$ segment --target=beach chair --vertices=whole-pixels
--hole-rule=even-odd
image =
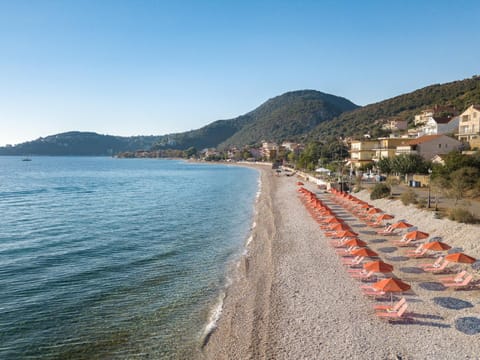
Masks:
[[[446,260],[444,262],[436,266],[428,267],[424,267],[423,270],[427,272],[436,273],[448,272],[447,267],[450,262]]]
[[[399,301],[392,305],[375,305],[374,308],[375,311],[380,311],[397,312],[406,302],[406,298],[404,297],[402,297]]]
[[[436,261],[432,263],[426,263],[420,264],[417,266],[423,269],[427,267],[436,267],[440,265],[440,264],[443,260],[443,256],[439,257],[438,257]]]
[[[367,220],[366,225],[373,228],[378,228],[383,226],[382,221],[378,221],[372,222],[368,221]]]
[[[412,245],[412,241],[416,241],[413,239],[407,239],[404,237],[402,237],[402,239],[395,241],[394,240],[394,245],[401,247],[406,247],[414,245],[413,243]]]
[[[412,258],[420,258],[425,256],[428,251],[429,250],[425,248],[424,249],[423,244],[420,244],[415,250],[411,250],[407,251],[406,256]]]
[[[368,271],[370,272],[365,272],[351,273],[352,278],[359,279],[363,281],[368,280],[370,280],[376,277],[374,271]]]
[[[376,290],[376,289],[372,287],[370,288],[364,288],[362,289],[362,293],[367,296],[374,297],[382,297],[386,295],[386,292],[380,290]]]
[[[343,264],[348,266],[351,267],[357,266],[361,264],[365,258],[366,257],[361,256],[357,256],[354,258],[342,258],[341,260]]]
[[[384,229],[385,230],[377,231],[378,236],[379,235],[389,236],[398,235],[399,233],[395,231],[391,224]]]
[[[406,310],[408,306],[409,305],[405,302],[398,310],[399,311],[383,312],[377,312],[374,314],[380,318],[391,320],[407,319],[406,313]]]
[[[473,279],[473,275],[471,274],[469,274],[469,275],[465,277],[463,281],[459,282],[442,283],[446,287],[453,288],[456,290],[462,289],[466,289],[472,286],[471,283]]]
[[[356,246],[351,246],[347,248],[339,248],[335,249],[336,254],[340,256],[349,256],[351,252],[357,248],[359,248]]]
[[[444,283],[461,282],[463,281],[465,276],[468,274],[467,271],[464,270],[452,276],[444,277],[439,279],[440,282]]]

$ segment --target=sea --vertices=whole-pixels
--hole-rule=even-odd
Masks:
[[[0,359],[189,359],[197,357],[206,336],[214,328],[221,313],[225,288],[229,285],[231,273],[245,249],[253,225],[254,205],[259,193],[259,175],[256,170],[243,167],[159,159],[120,159],[105,157],[32,157],[30,162],[18,157],[0,157]]]

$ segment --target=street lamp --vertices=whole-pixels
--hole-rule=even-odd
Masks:
[[[427,208],[430,208],[431,204],[431,186],[430,182],[432,170],[429,167],[428,171],[429,175],[428,176],[428,195]]]

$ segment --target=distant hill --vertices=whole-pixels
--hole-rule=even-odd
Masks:
[[[40,155],[63,156],[75,155],[76,156],[99,156],[112,155],[119,152],[130,151],[134,151],[140,149],[150,149],[159,138],[158,136],[143,136],[125,137],[106,135],[102,135],[91,132],[81,132],[73,131],[49,136],[32,141],[13,146],[3,147],[0,148],[0,155]]]
[[[453,105],[460,112],[472,104],[480,104],[480,76],[464,80],[430,86],[380,102],[362,107],[356,105],[344,98],[312,90],[293,91],[270,99],[251,112],[233,119],[216,121],[196,130],[181,133],[158,136],[144,136],[124,137],[105,135],[88,132],[70,132],[54,135],[13,146],[0,148],[0,155],[75,155],[94,156],[107,155],[138,150],[156,150],[175,149],[182,150],[192,147],[199,149],[214,147],[222,148],[231,145],[240,146],[258,143],[263,140],[273,141],[292,140],[306,141],[324,139],[334,136],[360,136],[367,133],[376,136],[381,134],[381,126],[390,118],[402,118],[413,121],[414,115],[423,109],[437,105]]]
[[[389,118],[393,118],[397,117],[413,121],[414,115],[418,113],[422,110],[437,105],[453,105],[460,113],[472,104],[480,104],[480,77],[475,76],[468,79],[442,84],[436,84],[405,94],[386,100],[359,108],[349,112],[343,113],[339,116],[329,121],[324,122],[318,125],[309,135],[308,139],[315,140],[323,138],[327,136],[352,136],[370,133],[375,137],[384,122]]]
[[[193,147],[200,149],[212,147],[224,147],[230,145],[240,146],[258,143],[263,140],[279,141],[306,134],[316,126],[324,121],[329,120],[344,112],[359,107],[347,99],[313,90],[300,90],[286,93],[268,100],[253,111],[233,119],[216,121],[199,129],[183,133],[166,135],[155,145],[155,149],[169,148],[182,149]]]

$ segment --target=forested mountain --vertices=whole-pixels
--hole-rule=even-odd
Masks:
[[[14,146],[0,147],[0,155],[40,155],[63,156],[73,155],[80,156],[97,156],[112,155],[119,152],[128,151],[134,151],[140,149],[150,149],[159,138],[158,136],[144,136],[122,137],[118,136],[102,135],[91,132],[83,132],[73,131],[49,136]]]
[[[220,147],[232,145],[239,146],[258,143],[263,140],[276,141],[280,141],[305,135],[319,124],[335,117],[346,111],[352,110],[358,107],[350,101],[344,98],[312,90],[299,91],[289,92],[269,100],[253,111],[247,114],[252,120],[232,136],[224,141],[220,145]]]
[[[193,147],[199,149],[211,147],[224,147],[230,145],[240,146],[258,143],[263,140],[278,141],[306,134],[321,122],[331,119],[345,111],[351,110],[359,107],[347,99],[313,90],[302,90],[283,94],[267,101],[254,110],[246,114],[230,120],[219,120],[197,130],[176,134],[166,135],[155,145],[155,149],[171,148],[182,149]]]
[[[341,136],[362,135],[368,133],[376,136],[380,129],[382,124],[389,118],[399,118],[406,119],[412,122],[415,114],[419,113],[423,109],[429,108],[435,105],[453,105],[460,113],[472,104],[480,104],[480,77],[474,76],[473,78],[442,84],[432,85],[415,91],[373,104],[365,106],[349,112],[344,113],[330,121],[324,122],[318,125],[309,135],[309,140],[315,140],[323,138],[326,136]]]

